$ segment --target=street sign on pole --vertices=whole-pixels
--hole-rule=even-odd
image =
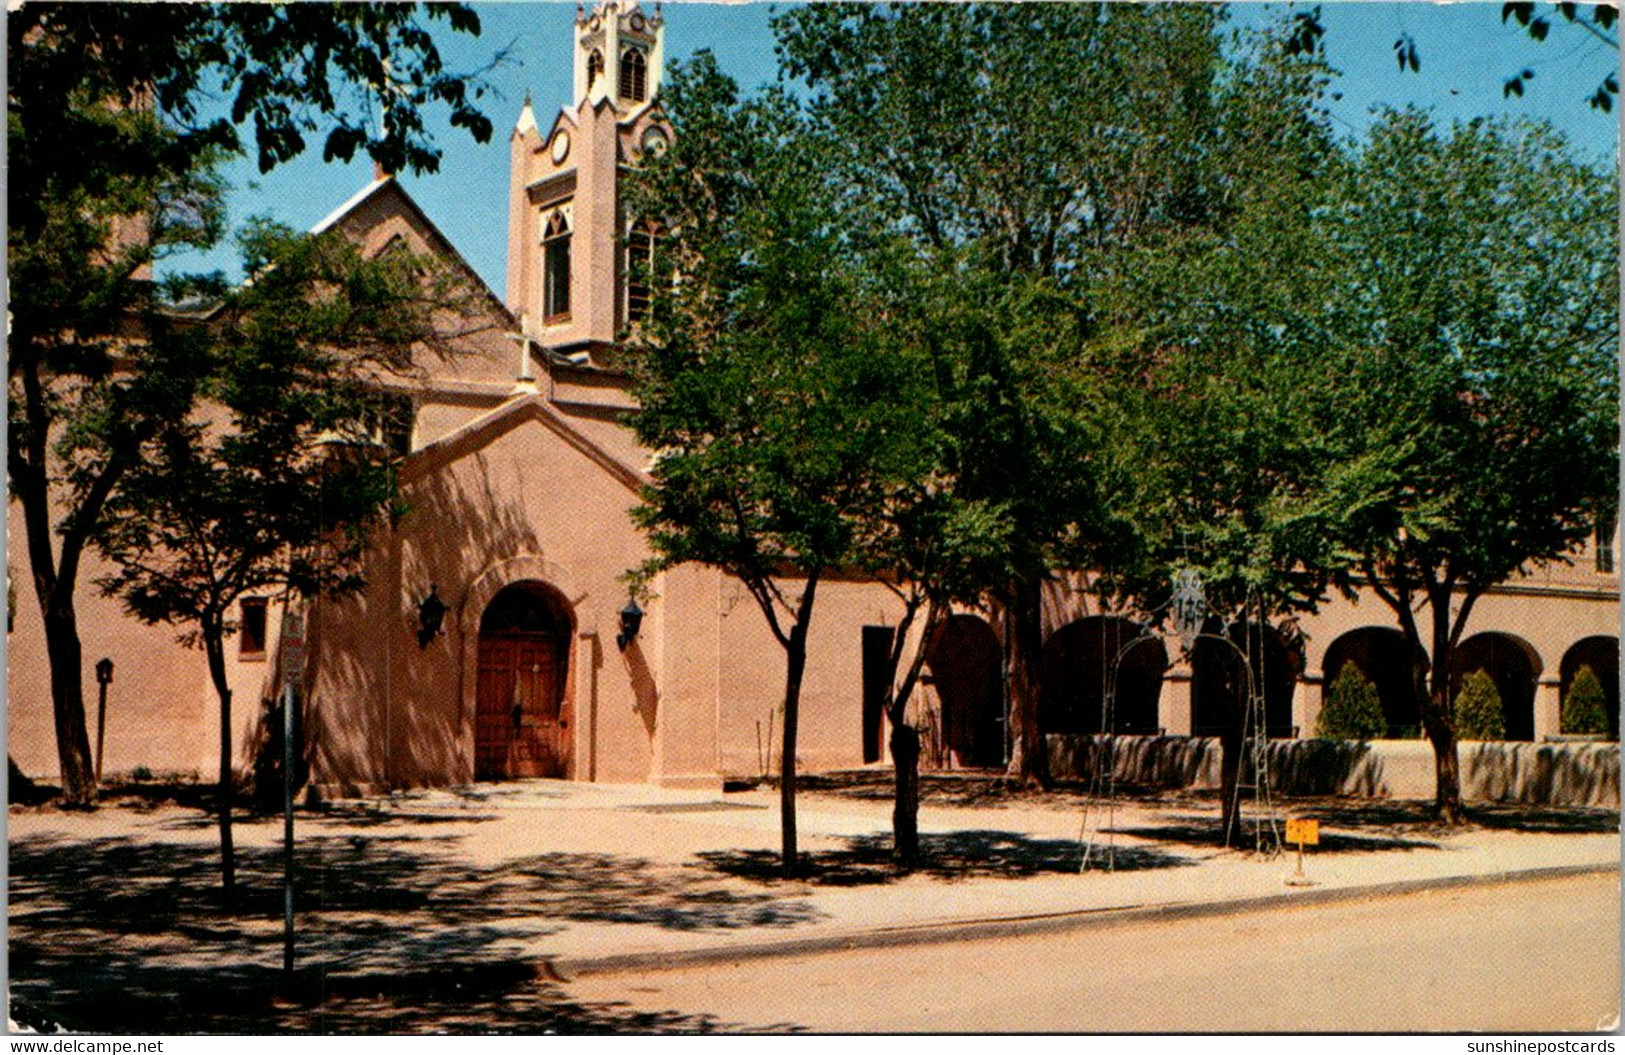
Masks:
[[[288,607],[284,609],[280,647],[282,680],[283,754],[282,772],[284,817],[284,951],[283,964],[285,981],[291,987],[294,974],[294,949],[295,945],[293,856],[294,834],[293,806],[295,753],[295,710],[299,696],[299,683],[303,670],[304,646],[304,630],[302,614]]]

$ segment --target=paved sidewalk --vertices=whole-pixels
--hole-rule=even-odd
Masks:
[[[1216,844],[1216,803],[1209,799],[1091,801],[1084,795],[1015,796],[979,793],[973,781],[921,811],[924,867],[903,877],[889,868],[890,806],[879,778],[854,789],[803,794],[797,816],[809,877],[792,881],[776,879],[779,819],[774,789],[724,794],[537,780],[341,802],[298,816],[299,964],[324,995],[383,992],[416,979],[434,988],[452,971],[516,994],[538,977],[564,980],[591,971],[646,970],[688,961],[1125,922],[1159,914],[1225,911],[1357,895],[1361,889],[1486,880],[1528,871],[1618,869],[1621,841],[1608,811],[1499,811],[1489,825],[1448,832],[1425,823],[1419,806],[1333,800],[1295,805],[1322,820],[1322,845],[1306,857],[1307,887],[1287,886],[1293,857],[1224,850]],[[218,913],[218,833],[196,808],[114,805],[86,814],[14,809],[10,816],[13,993],[67,1026],[109,986],[162,1007],[184,1007],[186,990],[207,978],[245,995],[247,1015],[262,1013],[258,993],[281,959],[280,818],[261,817],[236,826],[244,910],[233,918]],[[296,1017],[277,1019],[278,1028],[321,1028]]]

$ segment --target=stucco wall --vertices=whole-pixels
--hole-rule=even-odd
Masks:
[[[1462,797],[1468,801],[1617,807],[1619,803],[1620,752],[1618,743],[1590,742],[1532,743],[1464,742],[1459,745]],[[1431,799],[1435,793],[1434,754],[1426,741],[1387,741],[1277,740],[1268,744],[1271,787],[1285,794],[1346,795],[1403,799]],[[1217,738],[1119,737],[1113,769],[1117,782],[1155,786],[1218,788],[1220,751]],[[1106,740],[1052,735],[1048,739],[1052,772],[1058,777],[1087,779],[1093,774],[1091,755],[1099,753]]]
[[[540,417],[523,415],[402,486],[408,514],[374,549],[364,595],[326,608],[313,621],[319,659],[311,691],[314,779],[323,784],[399,786],[452,783],[472,779],[474,661],[480,616],[495,593],[513,582],[540,582],[558,592],[573,622],[565,697],[575,708],[574,777],[638,782],[649,778],[655,715],[651,686],[658,683],[658,671],[650,667],[664,618],[652,605],[639,642],[623,653],[614,648],[619,612],[628,594],[619,576],[647,556],[644,544],[627,516],[636,496],[626,484],[605,472]],[[416,639],[415,609],[432,584],[449,607],[442,635],[421,649]]]

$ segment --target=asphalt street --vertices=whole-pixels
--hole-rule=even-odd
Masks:
[[[1062,934],[833,953],[661,971],[589,976],[568,985],[575,999],[625,1002],[636,1009],[712,1015],[726,1028],[837,1031],[1246,1032],[1372,1031],[1513,1032],[1591,1031],[1616,1028],[1620,1005],[1620,886],[1618,874],[1421,892],[1400,896],[1209,918],[1136,923]]]

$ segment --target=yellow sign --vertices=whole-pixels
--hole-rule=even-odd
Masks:
[[[1301,845],[1318,845],[1319,839],[1319,833],[1318,820],[1310,819],[1287,819],[1286,824],[1286,839],[1288,843],[1295,843]]]

